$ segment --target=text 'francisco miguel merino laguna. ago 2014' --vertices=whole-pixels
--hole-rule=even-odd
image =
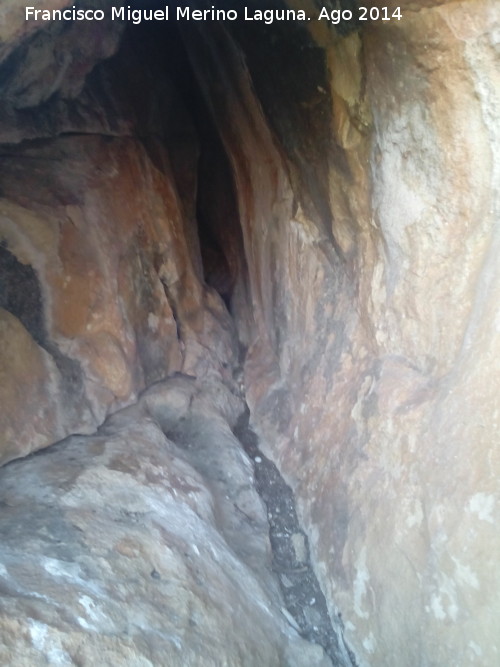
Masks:
[[[313,20],[326,21],[336,25],[344,21],[380,21],[402,20],[402,13],[400,8],[376,7],[358,7],[356,11],[345,9],[332,9],[324,7],[313,17],[309,15],[303,10],[281,9],[255,9],[243,6],[240,10],[232,9],[219,9],[213,6],[209,9],[193,9],[189,7],[172,7],[170,13],[168,5],[161,9],[139,9],[128,6],[112,7],[106,9],[86,9],[73,6],[65,9],[39,9],[29,5],[25,9],[25,21],[102,21],[107,18],[113,20],[130,22],[134,24],[139,24],[144,21],[166,21],[170,20],[185,21],[234,21],[241,19],[248,21],[258,21],[268,24],[278,21],[309,21]]]

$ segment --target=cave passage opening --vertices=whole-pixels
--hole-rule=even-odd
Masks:
[[[192,258],[199,277],[220,296],[229,313],[233,314],[233,299],[248,298],[248,268],[246,263],[243,234],[240,222],[234,174],[212,109],[199,84],[189,56],[189,41],[199,39],[199,33],[172,22],[164,24],[144,23],[127,27],[123,36],[120,49],[115,57],[118,62],[128,61],[127,53],[133,53],[138,70],[142,70],[148,82],[149,91],[138,96],[137,116],[143,118],[156,117],[157,124],[138,128],[138,135],[152,158],[159,165],[155,146],[160,136],[183,210],[183,215],[191,227],[189,232],[195,253]],[[155,8],[159,3],[149,3]]]
[[[217,118],[217,111],[192,62],[193,41],[207,40],[204,30],[211,32],[211,27],[146,24],[128,27],[116,59],[127,58],[127,51],[138,56],[142,67],[152,78],[154,88],[166,76],[170,97],[148,102],[146,94],[141,99],[147,105],[159,104],[158,117],[162,119],[163,140],[183,209],[184,220],[191,220],[194,246],[200,254],[195,260],[201,279],[220,296],[240,332],[238,317],[251,319],[252,302],[244,234],[240,216],[235,167],[224,143],[223,119]],[[283,140],[283,167],[309,194],[306,204],[321,222],[321,230],[333,243],[326,182],[320,182],[321,142],[329,135],[327,115],[323,99],[317,100],[317,89],[324,91],[326,71],[323,58],[304,32],[304,26],[275,26],[276,32],[238,22],[226,34],[216,27],[214,41],[227,39],[247,56],[251,77],[255,75],[278,144]],[[274,464],[259,448],[258,438],[249,423],[248,406],[233,431],[253,462],[257,489],[267,508],[274,572],[278,579],[285,604],[294,625],[305,639],[321,646],[334,664],[356,665],[355,656],[345,643],[341,616],[335,616],[333,620],[312,564],[308,538],[298,519],[293,492]],[[233,92],[225,70],[212,84],[221,89],[217,93],[229,107]],[[147,130],[138,134],[154,160],[154,134]],[[239,340],[238,367],[245,361],[245,328]],[[301,105],[303,98],[311,94],[314,89],[315,101],[313,108]],[[286,166],[285,153],[292,159],[291,173]],[[143,117],[151,117],[151,111],[139,111]],[[176,439],[176,433],[167,432],[168,437]],[[343,32],[351,30],[353,26],[344,26]],[[235,54],[225,45],[230,57]]]
[[[342,256],[333,236],[324,145],[330,145],[330,104],[325,56],[300,23],[264,25],[238,21],[228,26],[145,22],[111,30],[109,34],[88,32],[86,43],[73,24],[52,24],[36,33],[2,65],[0,76],[8,118],[14,127],[2,142],[0,181],[1,194],[26,211],[35,206],[42,221],[40,237],[20,243],[10,222],[3,228],[0,248],[1,308],[17,318],[53,362],[51,379],[61,376],[62,396],[56,396],[72,419],[52,430],[61,439],[88,418],[87,431],[104,422],[104,434],[115,422],[104,418],[129,402],[132,396],[164,379],[166,367],[190,383],[203,365],[209,344],[198,345],[194,364],[186,350],[209,317],[230,341],[211,339],[226,384],[233,385],[256,327],[255,303],[263,303],[269,320],[281,317],[281,295],[274,282],[279,246],[270,242],[268,269],[256,255],[254,237],[283,222],[280,197],[286,202],[285,210],[296,214],[299,206],[285,180],[302,192],[301,207],[314,221],[316,238]],[[342,619],[331,613],[312,567],[308,540],[297,516],[292,490],[260,449],[246,412],[234,430],[255,465],[258,487],[268,509],[274,569],[295,628],[340,664],[355,665],[355,658],[344,643]],[[171,343],[150,343],[151,331],[166,340],[170,332],[156,313],[159,281],[167,301],[163,314],[175,321],[177,351],[164,350]],[[116,344],[121,328],[97,313],[114,307],[132,329]],[[269,336],[277,350],[286,343],[278,325],[272,325]],[[173,218],[168,241],[160,233],[167,207]],[[139,357],[140,367],[128,376],[122,359]],[[119,288],[108,301],[99,288],[106,280]],[[46,260],[35,244],[40,241],[58,250]],[[183,435],[165,428],[164,433],[181,447]],[[134,2],[131,7],[160,7],[160,2]],[[250,223],[259,215],[263,226],[256,233]],[[108,219],[116,225],[109,233],[100,226]],[[47,286],[64,294],[58,304]],[[242,145],[257,149],[254,157],[246,155]],[[236,382],[236,393],[244,400],[244,386]],[[238,113],[242,118],[245,132],[239,135]],[[123,297],[123,285],[131,285],[131,295]],[[106,354],[111,356],[110,370],[104,370]],[[122,241],[121,235],[133,240],[131,246]],[[69,450],[53,447],[53,455]]]
[[[224,10],[237,9],[238,20],[223,23],[175,21],[160,23],[146,22],[126,27],[116,59],[127,59],[127,52],[135,53],[152,90],[170,89],[170,95],[152,100],[148,92],[136,86],[143,109],[137,111],[142,123],[139,133],[154,160],[154,138],[159,128],[147,127],[151,115],[163,116],[161,131],[178,191],[188,218],[194,218],[193,240],[200,254],[194,260],[206,283],[220,295],[229,311],[243,321],[252,318],[252,289],[247,258],[252,254],[252,243],[241,219],[241,206],[245,207],[245,188],[251,194],[250,173],[241,162],[236,146],[241,139],[230,121],[232,115],[245,112],[237,79],[240,58],[272,135],[272,141],[281,157],[280,167],[285,171],[295,190],[301,193],[300,205],[317,227],[327,253],[332,247],[338,259],[346,260],[334,236],[328,178],[328,160],[336,161],[343,172],[351,173],[343,153],[332,139],[328,65],[324,51],[307,30],[307,23],[296,21],[266,23],[242,20],[240,3],[228,0],[218,5]],[[334,31],[343,37],[359,27],[354,21],[341,21]],[[342,0],[339,8],[353,10],[355,2]],[[280,11],[287,6],[280,0],[269,6]],[[151,0],[145,6],[153,9],[164,5]],[[129,7],[144,9],[144,3],[135,2]],[[278,310],[279,295],[273,295]],[[170,3],[171,12],[180,4]],[[199,66],[205,58],[206,68]],[[274,225],[272,217],[266,224]]]

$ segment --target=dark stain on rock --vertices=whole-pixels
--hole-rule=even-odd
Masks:
[[[43,317],[43,307],[41,291],[37,276],[32,266],[23,264],[8,250],[4,240],[0,244],[0,306],[19,319],[34,339],[39,345],[44,346],[47,339]]]
[[[0,307],[6,310],[20,321],[38,345],[47,351],[52,357],[62,377],[64,392],[66,396],[80,396],[83,392],[82,370],[79,362],[64,355],[48,336],[44,319],[44,309],[42,293],[38,276],[31,265],[21,263],[8,248],[4,239],[0,244]]]

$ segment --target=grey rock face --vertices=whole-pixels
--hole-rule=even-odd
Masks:
[[[44,451],[5,466],[0,472],[0,661],[4,664],[27,665],[228,665],[329,665],[321,648],[302,641],[287,620],[270,564],[265,510],[253,486],[252,466],[222,413],[237,415],[241,407],[222,385],[199,383],[183,375],[153,386],[136,404],[112,416],[95,435],[71,437]]]

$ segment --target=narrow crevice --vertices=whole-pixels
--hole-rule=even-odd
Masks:
[[[253,463],[256,490],[266,505],[269,528],[269,534],[273,557],[273,569],[278,577],[283,597],[288,611],[296,622],[302,636],[309,641],[321,645],[336,667],[356,667],[357,663],[351,650],[347,647],[343,636],[344,628],[340,615],[332,620],[328,611],[326,600],[312,566],[307,535],[300,525],[295,508],[295,499],[292,489],[286,483],[275,464],[264,455],[260,449],[257,435],[250,426],[250,413],[247,406],[233,431]]]

